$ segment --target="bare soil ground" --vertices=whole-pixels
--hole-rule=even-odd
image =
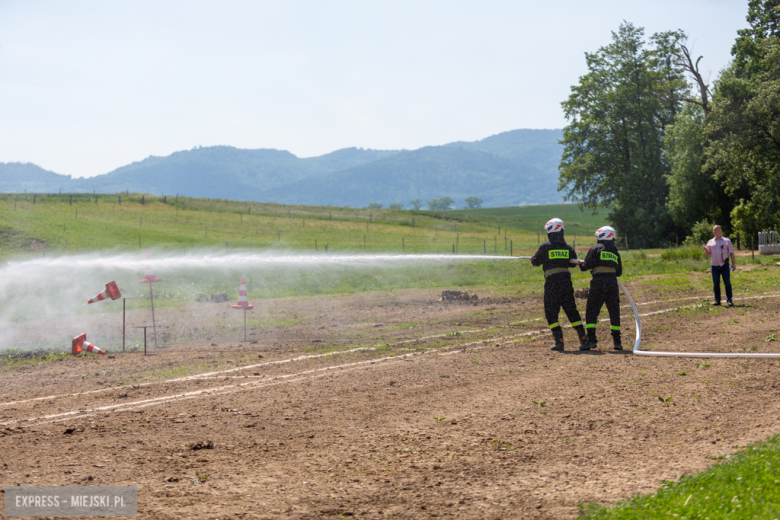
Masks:
[[[551,354],[540,294],[515,296],[504,290],[478,289],[479,302],[438,302],[439,291],[419,290],[256,302],[249,342],[242,342],[241,316],[226,303],[160,310],[161,333],[204,335],[195,340],[149,351],[80,358],[16,367],[0,375],[0,484],[7,485],[137,485],[140,518],[321,518],[347,516],[362,518],[563,518],[577,516],[577,504],[592,501],[607,503],[658,489],[662,481],[705,468],[721,456],[780,431],[780,364],[775,360],[723,360],[643,358],[612,350],[606,326],[600,327],[600,350],[580,353],[572,330],[566,330],[567,352]],[[710,295],[679,287],[634,282],[628,285],[641,307],[644,346],[666,351],[780,351],[780,343],[765,340],[777,330],[780,293],[735,295],[736,308],[712,308],[700,303]],[[624,308],[624,345],[630,348],[635,330]],[[191,443],[213,441],[214,449],[191,450]],[[211,332],[230,323],[232,338]]]

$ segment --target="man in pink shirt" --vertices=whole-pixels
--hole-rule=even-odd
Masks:
[[[713,229],[714,238],[709,240],[707,244],[703,246],[706,254],[711,258],[711,268],[715,300],[714,305],[721,305],[720,278],[723,277],[727,300],[727,306],[732,307],[732,288],[730,282],[730,274],[729,257],[733,265],[734,271],[737,268],[735,259],[734,250],[730,239],[722,236],[722,229],[720,225],[715,225]]]

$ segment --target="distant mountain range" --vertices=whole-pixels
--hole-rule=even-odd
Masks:
[[[419,199],[424,203],[431,199],[449,196],[456,201],[456,207],[463,207],[465,197],[474,196],[482,198],[485,206],[558,203],[563,199],[557,189],[557,167],[561,157],[561,131],[520,129],[502,133],[474,142],[457,142],[411,150],[378,150],[349,148],[312,158],[299,158],[289,152],[271,149],[246,150],[225,146],[208,147],[176,152],[166,157],[151,157],[91,178],[73,178],[48,171],[30,163],[0,163],[0,192],[57,193],[114,193],[125,191],[154,194],[297,204],[363,207],[376,201],[382,204],[401,203],[408,209],[410,200]]]

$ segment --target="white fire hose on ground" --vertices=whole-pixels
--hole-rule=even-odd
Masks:
[[[636,335],[635,342],[632,353],[636,355],[647,356],[670,357],[683,357],[706,358],[712,357],[725,358],[762,358],[767,359],[780,358],[780,353],[700,353],[678,352],[666,352],[640,351],[639,348],[641,340],[641,325],[638,310],[632,297],[623,283],[618,279],[618,284],[630,303],[636,326]],[[531,259],[531,256],[518,256],[517,259]],[[571,263],[580,264],[582,260],[570,260]]]

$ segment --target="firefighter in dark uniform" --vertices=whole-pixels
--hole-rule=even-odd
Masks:
[[[544,293],[544,303],[545,315],[555,341],[551,349],[559,352],[564,350],[563,331],[558,320],[559,312],[561,307],[577,332],[581,345],[585,345],[586,339],[585,329],[582,324],[580,314],[577,308],[569,269],[577,265],[577,257],[574,249],[565,242],[564,235],[564,222],[560,219],[554,218],[545,225],[549,241],[542,244],[531,260],[533,266],[542,266],[545,278]]]
[[[604,226],[595,232],[598,242],[589,250],[584,261],[579,265],[582,271],[592,270],[592,277],[586,307],[586,320],[587,342],[580,346],[580,350],[589,350],[597,347],[596,326],[601,308],[605,303],[609,314],[613,340],[614,350],[623,350],[621,340],[619,298],[619,288],[617,278],[622,275],[622,263],[620,255],[614,243],[616,232],[611,226]]]

